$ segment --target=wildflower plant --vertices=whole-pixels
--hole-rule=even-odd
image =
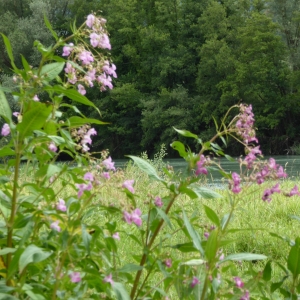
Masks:
[[[96,160],[90,150],[96,131],[92,126],[105,124],[98,119],[88,118],[75,106],[75,102],[98,109],[86,96],[86,88],[98,86],[101,91],[113,88],[112,79],[117,78],[116,67],[106,54],[111,47],[105,25],[106,20],[94,14],[90,14],[82,26],[72,28],[73,35],[63,39],[58,37],[47,20],[46,24],[57,42],[48,49],[38,42],[34,42],[42,57],[39,67],[33,69],[22,56],[23,70],[15,65],[10,43],[6,36],[2,35],[19,90],[13,94],[19,105],[20,111],[12,113],[2,90],[0,90],[0,116],[6,121],[0,132],[8,143],[0,149],[0,157],[8,157],[7,163],[1,165],[0,186],[1,237],[0,252],[0,296],[4,299],[169,299],[171,293],[176,293],[176,299],[248,299],[261,295],[266,299],[278,290],[284,295],[294,300],[299,290],[299,275],[300,239],[288,240],[291,246],[287,261],[287,267],[281,266],[285,273],[285,278],[292,277],[292,287],[285,290],[282,286],[284,280],[270,284],[272,268],[269,260],[263,270],[238,274],[237,261],[266,260],[266,255],[253,253],[226,253],[224,247],[233,241],[228,236],[237,230],[230,227],[236,207],[252,185],[270,184],[261,195],[262,201],[271,202],[274,193],[284,193],[287,197],[300,196],[297,185],[290,191],[281,191],[280,180],[288,176],[273,158],[266,161],[260,159],[261,153],[255,133],[253,112],[250,105],[241,104],[232,107],[216,129],[217,133],[210,141],[204,142],[195,134],[185,130],[174,129],[182,136],[194,139],[201,147],[200,153],[194,153],[181,142],[175,141],[171,145],[187,163],[186,171],[181,174],[175,173],[172,169],[162,166],[163,175],[154,168],[149,161],[139,157],[129,156],[138,167],[160,186],[160,194],[150,195],[146,206],[140,207],[138,200],[138,181],[134,178],[123,178],[108,153],[103,151],[101,160]],[[221,217],[206,204],[201,207],[211,225],[208,230],[199,224],[199,217],[182,207],[176,207],[176,202],[181,195],[198,200],[201,206],[201,199],[226,198],[202,185],[202,180],[213,167],[218,167],[228,184],[228,198],[231,204],[231,210]],[[209,151],[228,158],[216,141],[220,140],[225,144],[230,136],[245,146],[246,156],[240,159],[241,173],[227,173],[205,154]],[[126,202],[111,201],[107,203],[99,196],[104,189],[116,190],[125,196]],[[125,243],[124,236],[133,241],[135,246],[130,260],[123,262],[120,246]],[[75,163],[71,165],[56,164],[59,154],[68,154]],[[89,217],[98,211],[105,212],[106,219],[100,218],[91,223]],[[32,176],[25,180],[20,175],[21,164]],[[171,238],[180,232],[186,237],[184,241],[176,242]],[[66,107],[75,112],[70,118],[64,112]],[[232,110],[238,110],[238,114],[230,120],[229,115]],[[62,56],[57,54],[62,47]]]

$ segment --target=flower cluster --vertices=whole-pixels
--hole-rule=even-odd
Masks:
[[[97,133],[95,129],[90,127],[89,125],[85,125],[83,126],[76,130],[76,129],[72,131],[72,136],[74,137],[75,141],[79,142],[78,147],[81,151],[85,153],[89,151],[91,149],[88,147],[88,143],[90,146],[92,143],[92,141],[91,136],[96,135],[97,135]]]
[[[64,46],[62,56],[68,57],[68,62],[66,63],[65,72],[69,83],[72,84],[77,85],[78,92],[85,96],[86,93],[85,86],[92,87],[96,84],[100,86],[100,90],[102,91],[113,88],[112,77],[117,78],[116,70],[116,66],[107,59],[104,58],[103,55],[96,50],[97,48],[110,50],[111,47],[105,26],[106,20],[93,14],[87,16],[86,27],[82,35],[90,40],[90,44],[93,48],[92,50],[84,44],[78,44],[75,46],[72,42]]]
[[[123,216],[126,223],[130,224],[135,223],[139,228],[142,224],[141,213],[141,211],[138,207],[137,209],[133,210],[131,214],[125,211],[124,210]]]
[[[205,156],[204,155],[200,155],[200,159],[198,160],[196,164],[197,166],[195,173],[196,176],[200,175],[198,174],[202,174],[207,175],[208,173],[207,168],[204,167],[210,162],[209,158],[205,158]]]
[[[238,115],[238,119],[235,125],[236,129],[236,134],[242,138],[243,142],[247,145],[252,142],[254,142],[258,143],[254,127],[254,115],[252,111],[252,105],[248,106],[244,104],[240,104],[240,114]]]
[[[232,191],[232,192],[237,194],[241,192],[241,186],[240,188],[241,179],[239,175],[235,172],[233,172],[232,175],[232,180],[229,181],[229,185]]]
[[[10,128],[8,124],[6,123],[5,123],[2,128],[1,133],[2,136],[8,136],[10,133]]]
[[[89,172],[88,172],[84,175],[84,179],[88,181],[88,183],[84,183],[76,184],[75,185],[78,189],[78,198],[80,198],[83,194],[84,191],[89,191],[93,188],[93,184],[92,183],[94,180],[93,174]]]

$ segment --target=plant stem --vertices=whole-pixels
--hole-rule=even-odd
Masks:
[[[135,296],[140,278],[142,273],[142,270],[138,270],[135,279],[131,292],[130,296],[132,300],[133,299],[136,299],[138,295],[138,292],[135,298]],[[157,236],[161,229],[164,222],[164,221],[165,220],[161,219],[152,237],[149,242],[146,246],[150,252],[150,249]],[[165,213],[168,214],[169,211],[173,204],[175,200],[178,195],[177,194],[173,194],[171,197],[171,199],[166,209]],[[144,253],[142,257],[140,262],[140,266],[144,266],[145,263],[148,255],[148,253]]]
[[[7,247],[12,249],[13,245],[13,229],[15,217],[17,209],[17,195],[19,172],[21,154],[17,150],[15,164],[14,176],[13,187],[13,191],[11,207],[11,211],[10,218],[7,224]],[[12,258],[12,253],[8,253],[7,256],[6,267],[8,271]],[[10,286],[12,285],[12,281],[8,278],[7,277],[6,283],[9,287]]]

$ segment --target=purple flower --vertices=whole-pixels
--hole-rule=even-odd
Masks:
[[[51,222],[50,228],[56,231],[60,232],[61,230],[60,226],[58,225],[59,223],[58,219],[57,221],[56,221],[52,223]]]
[[[77,88],[79,93],[83,95],[87,94],[86,93],[86,91],[83,85],[79,84],[78,84]]]
[[[155,200],[154,204],[158,207],[162,207],[163,205],[162,199],[161,198],[157,196],[156,198],[155,196]]]
[[[107,34],[106,35],[105,33],[101,35],[99,40],[98,45],[99,48],[111,50],[111,45],[108,37]]]
[[[79,272],[73,272],[69,274],[71,281],[71,282],[76,283],[80,282],[81,281],[81,277]]]
[[[33,100],[37,102],[40,101],[39,97],[36,95],[34,95]]]
[[[284,171],[283,167],[281,166],[280,165],[277,171],[277,177],[280,178],[286,178],[287,176],[287,175]]]
[[[8,124],[6,123],[5,123],[2,128],[1,133],[2,136],[8,136],[10,133],[10,128]]]
[[[120,240],[120,237],[118,232],[117,232],[113,234],[112,237],[117,240]]]
[[[60,211],[64,212],[68,209],[67,208],[65,204],[65,201],[64,200],[60,198],[58,201],[57,206],[56,204],[56,209]]]
[[[112,274],[110,274],[106,276],[103,281],[107,283],[110,283],[112,286],[114,283],[114,282],[112,278]]]
[[[207,240],[210,235],[210,233],[208,232],[204,232],[204,236]]]
[[[172,261],[169,257],[169,259],[166,259],[164,262],[164,263],[167,268],[171,268],[172,266]]]
[[[297,185],[296,187],[296,184],[290,192],[289,195],[290,197],[296,195],[300,195]]]
[[[102,178],[103,177],[106,179],[110,179],[110,175],[109,172],[103,172],[102,174]]]
[[[238,288],[243,288],[244,284],[245,283],[241,280],[242,279],[238,277],[234,277],[234,280],[236,284],[237,289]]]
[[[73,43],[69,43],[69,44],[63,47],[63,51],[62,56],[69,56],[73,49],[74,44]]]
[[[101,37],[99,37],[101,36],[97,34],[93,32],[93,33],[90,34],[90,42],[93,47],[97,47],[99,43]]]
[[[92,28],[96,18],[93,14],[89,14],[87,17],[86,24],[88,27]]]
[[[111,157],[106,158],[108,159],[103,160],[103,161],[102,163],[107,170],[111,170],[115,171],[114,162],[113,163]]]
[[[83,178],[85,180],[94,181],[94,177],[92,173],[88,172],[86,173],[85,174]]]
[[[250,300],[250,297],[249,292],[247,289],[244,294],[240,299],[241,300]]]
[[[277,192],[275,193],[280,193],[281,192],[280,189],[279,183],[276,184],[276,185],[271,188],[271,192],[273,193]]]
[[[128,190],[132,193],[136,192],[135,191],[132,185],[134,184],[134,180],[126,180],[122,185],[122,187],[127,189]]]
[[[240,185],[241,179],[239,175],[235,172],[233,172],[232,175],[232,179],[231,183],[233,183],[232,192],[237,194],[241,192],[241,188]]]
[[[57,147],[54,142],[51,142],[48,147],[49,150],[53,152],[56,152],[57,151]]]
[[[130,224],[135,223],[139,228],[142,224],[142,219],[140,218],[141,214],[141,210],[138,208],[131,213],[131,214],[125,211],[123,213],[123,217],[126,223]]]
[[[269,202],[271,201],[271,197],[269,197],[273,194],[272,193],[270,189],[266,189],[263,194],[262,199],[263,201],[267,201]]]
[[[194,288],[198,283],[199,285],[199,279],[198,278],[194,276],[191,283],[191,288]]]
[[[83,65],[87,65],[94,61],[94,59],[91,52],[87,51],[84,51],[79,54],[79,59],[81,60]]]
[[[205,166],[206,160],[205,158],[203,154],[202,156],[201,154],[199,162],[198,160],[197,163],[197,168],[195,172],[196,177],[197,176],[200,174],[202,174],[207,175],[208,173],[207,169],[204,166],[203,168],[204,164]]]
[[[13,112],[12,115],[16,117],[18,117],[20,114],[20,112]]]
[[[82,184],[75,184],[75,185],[78,189],[79,190],[78,193],[78,198],[79,198],[84,194],[82,193],[86,190],[89,191],[91,190],[93,186],[92,185],[90,181],[88,184],[80,183]]]
[[[102,68],[104,72],[108,75],[110,75],[114,77],[115,78],[117,78],[117,75],[115,71],[116,69],[116,67],[113,63],[110,67],[109,61],[107,60],[104,62],[104,66]]]

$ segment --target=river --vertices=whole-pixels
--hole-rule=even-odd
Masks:
[[[295,179],[300,177],[300,156],[290,156],[285,155],[281,156],[271,156],[276,160],[277,164],[279,164],[283,166],[288,175],[288,178]],[[232,162],[225,158],[221,158],[217,160],[220,161],[222,168],[227,172],[232,172],[234,171],[239,173],[239,165],[237,161]],[[186,162],[182,159],[165,159],[164,162],[170,165],[177,171],[184,170],[186,167]],[[220,173],[216,170],[211,170],[209,176],[209,181],[220,182],[222,177]],[[125,166],[128,160],[124,159],[115,160],[115,166],[121,168]],[[265,157],[266,160],[270,157]]]

